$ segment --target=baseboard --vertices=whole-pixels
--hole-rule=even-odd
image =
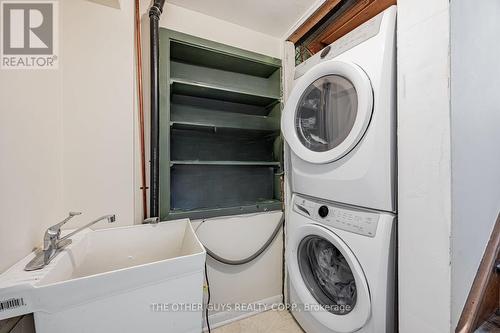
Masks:
[[[209,320],[211,329],[226,325],[231,323],[257,314],[262,312],[266,309],[271,309],[273,305],[282,303],[282,295],[277,295],[272,297],[271,297],[251,303],[252,304],[260,306],[256,307],[262,310],[248,311],[224,311],[215,313],[209,316]],[[203,329],[204,332],[208,331],[205,322]]]

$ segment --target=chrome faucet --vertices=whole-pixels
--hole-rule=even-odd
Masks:
[[[35,258],[30,261],[25,267],[26,271],[38,270],[49,264],[52,259],[56,256],[58,252],[71,243],[70,237],[100,221],[107,220],[109,224],[115,222],[116,218],[114,214],[103,216],[87,224],[68,234],[61,238],[60,235],[62,226],[75,216],[81,215],[81,212],[70,212],[67,218],[59,223],[48,228],[45,233],[43,247],[41,251],[37,251]]]

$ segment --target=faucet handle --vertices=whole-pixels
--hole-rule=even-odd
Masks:
[[[72,218],[75,216],[82,214],[81,212],[69,212],[68,217],[67,217],[62,221],[48,228],[45,233],[44,238],[43,250],[46,251],[46,255],[51,247],[55,250],[56,244],[59,238],[60,232],[61,227],[66,223]],[[47,255],[52,255],[52,252]]]
[[[58,234],[60,230],[60,228],[72,218],[78,215],[80,215],[83,213],[79,212],[69,212],[67,217],[62,221],[48,228],[47,232],[50,234]]]

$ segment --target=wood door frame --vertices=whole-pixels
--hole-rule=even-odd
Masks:
[[[311,54],[315,54],[325,47],[375,16],[392,5],[396,5],[396,0],[359,0],[346,9],[340,16],[326,26],[321,26],[321,21],[325,19],[331,12],[340,10],[342,5],[341,0],[326,0],[323,4],[286,39],[296,45],[299,41],[316,29],[323,29],[312,40],[307,42],[305,46]]]

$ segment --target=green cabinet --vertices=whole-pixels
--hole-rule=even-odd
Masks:
[[[281,96],[281,60],[165,29],[160,29],[160,216],[162,220],[188,217],[193,219],[281,209],[280,181],[282,173],[283,142],[280,134]]]

